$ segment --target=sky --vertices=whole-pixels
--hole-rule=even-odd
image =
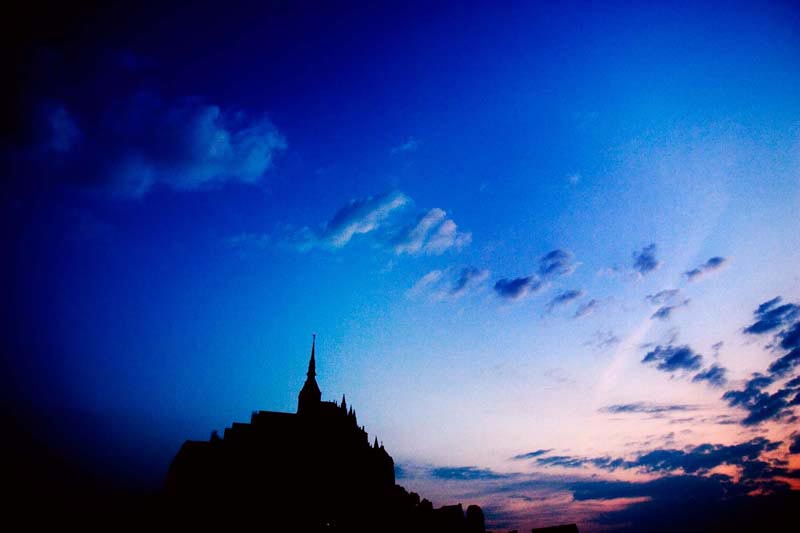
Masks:
[[[577,521],[584,532],[640,526],[692,501],[698,516],[725,503],[800,491],[800,222],[800,11],[790,3],[608,3],[342,4],[95,6],[33,10],[19,21],[8,63],[15,82],[3,89],[2,169],[3,405],[33,433],[47,434],[91,467],[126,483],[158,487],[183,440],[204,438],[257,410],[294,411],[308,360],[312,332],[317,334],[317,378],[325,400],[346,396],[369,433],[382,441],[396,462],[398,482],[441,505],[458,501],[483,505],[489,527],[511,529]]]

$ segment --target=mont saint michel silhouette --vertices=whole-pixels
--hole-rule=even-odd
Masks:
[[[316,380],[315,342],[313,338],[306,382],[299,393],[297,413],[254,411],[249,423],[233,423],[221,437],[214,431],[209,441],[185,441],[173,461],[167,474],[166,491],[174,519],[189,524],[217,524],[222,527],[256,531],[437,532],[485,532],[484,515],[479,505],[446,505],[435,509],[429,501],[395,483],[394,460],[376,438],[370,445],[365,427],[359,426],[354,408],[347,405],[345,395],[340,403],[321,400],[321,391]],[[548,531],[577,531],[574,525]]]

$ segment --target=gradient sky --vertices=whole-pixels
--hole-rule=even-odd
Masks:
[[[492,527],[526,527],[576,520],[587,531],[628,520],[629,510],[657,510],[665,485],[691,496],[707,484],[752,494],[800,488],[797,426],[800,352],[800,12],[789,3],[631,7],[625,3],[543,5],[520,3],[466,7],[395,5],[145,8],[56,13],[29,25],[33,35],[15,57],[17,83],[6,99],[2,204],[6,398],[57,427],[71,427],[64,439],[98,463],[144,483],[159,483],[183,439],[202,439],[259,409],[293,412],[316,331],[318,380],[325,400],[347,396],[369,433],[381,439],[398,464],[398,482],[439,504],[480,502]]]

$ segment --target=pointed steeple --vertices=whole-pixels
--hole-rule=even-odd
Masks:
[[[310,380],[316,377],[315,365],[315,340],[316,334],[312,334],[312,342],[311,355],[308,367],[307,376]]]
[[[378,440],[376,435],[373,446],[374,449],[377,449],[378,447]]]
[[[315,364],[315,334],[313,334],[312,339],[311,357],[309,362],[306,381],[299,395],[298,408],[298,414],[314,414],[318,412],[321,398],[321,392],[315,380],[316,373]]]
[[[345,395],[343,393],[342,401],[340,407],[342,411],[346,414],[347,412],[347,407]]]

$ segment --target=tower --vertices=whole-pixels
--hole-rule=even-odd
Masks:
[[[300,415],[309,415],[318,413],[321,399],[321,392],[315,378],[316,374],[315,367],[315,333],[312,337],[312,342],[311,355],[308,367],[307,378],[299,394],[298,408],[297,413]]]

